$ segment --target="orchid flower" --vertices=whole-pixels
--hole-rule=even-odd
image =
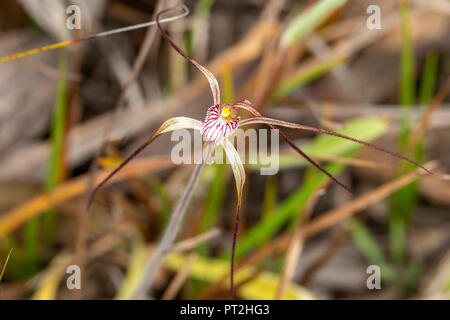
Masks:
[[[159,136],[166,133],[181,129],[191,129],[199,131],[212,146],[222,146],[231,165],[235,180],[237,195],[237,210],[233,236],[230,277],[231,294],[233,297],[234,283],[234,255],[239,225],[239,213],[241,206],[243,188],[245,181],[245,170],[239,155],[229,137],[239,128],[256,124],[266,124],[272,128],[283,127],[310,131],[334,136],[349,140],[386,153],[420,167],[429,173],[431,172],[418,163],[403,156],[377,146],[331,131],[265,117],[249,101],[245,100],[232,104],[221,104],[220,97],[220,88],[217,80],[211,72],[185,53],[176,45],[162,28],[160,22],[160,16],[171,9],[167,9],[157,14],[156,22],[161,34],[176,51],[201,71],[208,81],[212,92],[214,104],[207,109],[204,122],[186,117],[174,117],[164,122],[152,137],[146,141],[103,180],[93,191],[88,204],[89,207],[96,193],[113,176]],[[280,137],[308,161],[335,182],[350,192],[348,188],[307,155],[298,147],[281,131],[277,131]],[[253,116],[242,120],[238,113],[238,109],[245,110]]]

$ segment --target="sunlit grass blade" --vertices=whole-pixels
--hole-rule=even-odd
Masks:
[[[40,278],[37,288],[34,292],[31,298],[34,300],[55,300],[57,297],[60,282],[65,274],[66,269],[69,264],[71,260],[70,254],[62,253],[54,258],[49,265]]]
[[[0,282],[2,281],[3,277],[9,261],[13,248],[12,247],[9,251],[9,252],[3,265],[2,272],[1,270],[0,277]]]
[[[141,280],[143,271],[144,271],[145,263],[148,257],[148,249],[142,239],[136,237],[133,241],[132,251],[131,254],[125,277],[121,285],[119,290],[114,299],[119,300],[127,300],[131,299],[133,293]]]

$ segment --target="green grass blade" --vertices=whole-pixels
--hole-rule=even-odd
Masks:
[[[391,255],[395,263],[400,264],[404,262],[406,246],[406,231],[408,218],[414,209],[417,195],[416,189],[414,184],[410,184],[392,195],[391,210],[388,223]],[[407,109],[415,102],[415,62],[414,49],[412,40],[411,21],[411,10],[409,1],[400,1],[401,29],[401,55],[400,78],[400,84],[399,103]],[[399,142],[399,151],[403,150],[408,140],[410,133],[410,125],[406,114],[401,123]]]
[[[349,225],[351,232],[352,240],[369,263],[380,267],[382,272],[381,273],[382,280],[388,283],[392,283],[395,279],[395,272],[393,268],[389,265],[381,247],[368,229],[364,225],[359,222],[357,218],[349,218]]]
[[[13,249],[11,248],[9,251],[9,252],[3,266],[2,270],[0,274],[0,282],[1,282],[5,272],[7,266]]]
[[[209,14],[214,4],[215,0],[199,0],[194,12],[194,16],[203,17]]]
[[[281,38],[281,46],[285,47],[289,46],[302,39],[314,30],[334,11],[346,4],[347,0],[320,0],[305,11],[296,16],[284,32]]]
[[[48,172],[44,188],[44,191],[48,192],[55,188],[63,179],[65,167],[63,158],[64,154],[64,143],[66,127],[67,109],[67,71],[68,67],[67,54],[66,50],[59,50],[59,71],[61,76],[58,82],[58,89],[52,126],[50,134],[51,148],[51,156],[49,162]],[[55,221],[56,211],[53,209],[45,213],[44,218],[44,235],[47,244],[51,244],[53,241],[55,229]]]
[[[268,177],[265,188],[263,204],[263,217],[264,217],[272,213],[273,213],[276,204],[278,188],[277,181],[275,178]]]
[[[427,55],[422,76],[420,89],[419,100],[420,104],[423,105],[429,104],[435,94],[437,77],[438,67],[438,61],[439,55],[435,52],[429,52]]]
[[[324,61],[320,62],[309,67],[293,76],[292,78],[280,84],[273,94],[272,97],[273,100],[277,100],[282,98],[300,87],[316,79],[325,74],[335,67],[347,61],[347,57],[339,57]]]

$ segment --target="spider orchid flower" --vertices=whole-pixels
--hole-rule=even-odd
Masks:
[[[237,212],[235,222],[232,247],[230,279],[231,295],[233,296],[234,255],[239,224],[239,213],[241,205],[243,188],[245,181],[245,170],[238,153],[233,144],[228,138],[240,127],[257,124],[266,124],[272,128],[283,127],[310,131],[334,136],[349,140],[366,146],[388,154],[411,163],[430,173],[430,171],[420,164],[401,155],[366,142],[331,131],[265,117],[247,99],[233,104],[220,104],[220,90],[217,80],[211,72],[186,54],[176,45],[162,28],[160,24],[160,16],[172,9],[167,9],[157,14],[156,22],[161,34],[176,51],[195,66],[208,80],[212,93],[214,104],[207,110],[204,122],[186,117],[175,117],[165,121],[152,137],[145,142],[113,171],[93,190],[88,205],[89,207],[96,192],[113,176],[144,149],[162,134],[181,129],[189,129],[198,130],[212,146],[222,145],[234,174],[237,193]],[[288,138],[282,131],[278,130],[280,137],[309,162],[335,182],[350,192],[348,188],[307,155]],[[244,110],[253,116],[242,120],[238,114],[238,109]]]

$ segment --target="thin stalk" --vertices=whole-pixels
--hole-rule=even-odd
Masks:
[[[142,299],[151,288],[155,274],[161,264],[163,259],[174,242],[181,226],[188,204],[189,204],[196,186],[198,184],[201,173],[205,165],[205,161],[204,161],[196,166],[184,191],[184,192],[172,214],[169,223],[157,248],[147,264],[144,271],[140,285],[137,288],[132,297],[134,299]]]

